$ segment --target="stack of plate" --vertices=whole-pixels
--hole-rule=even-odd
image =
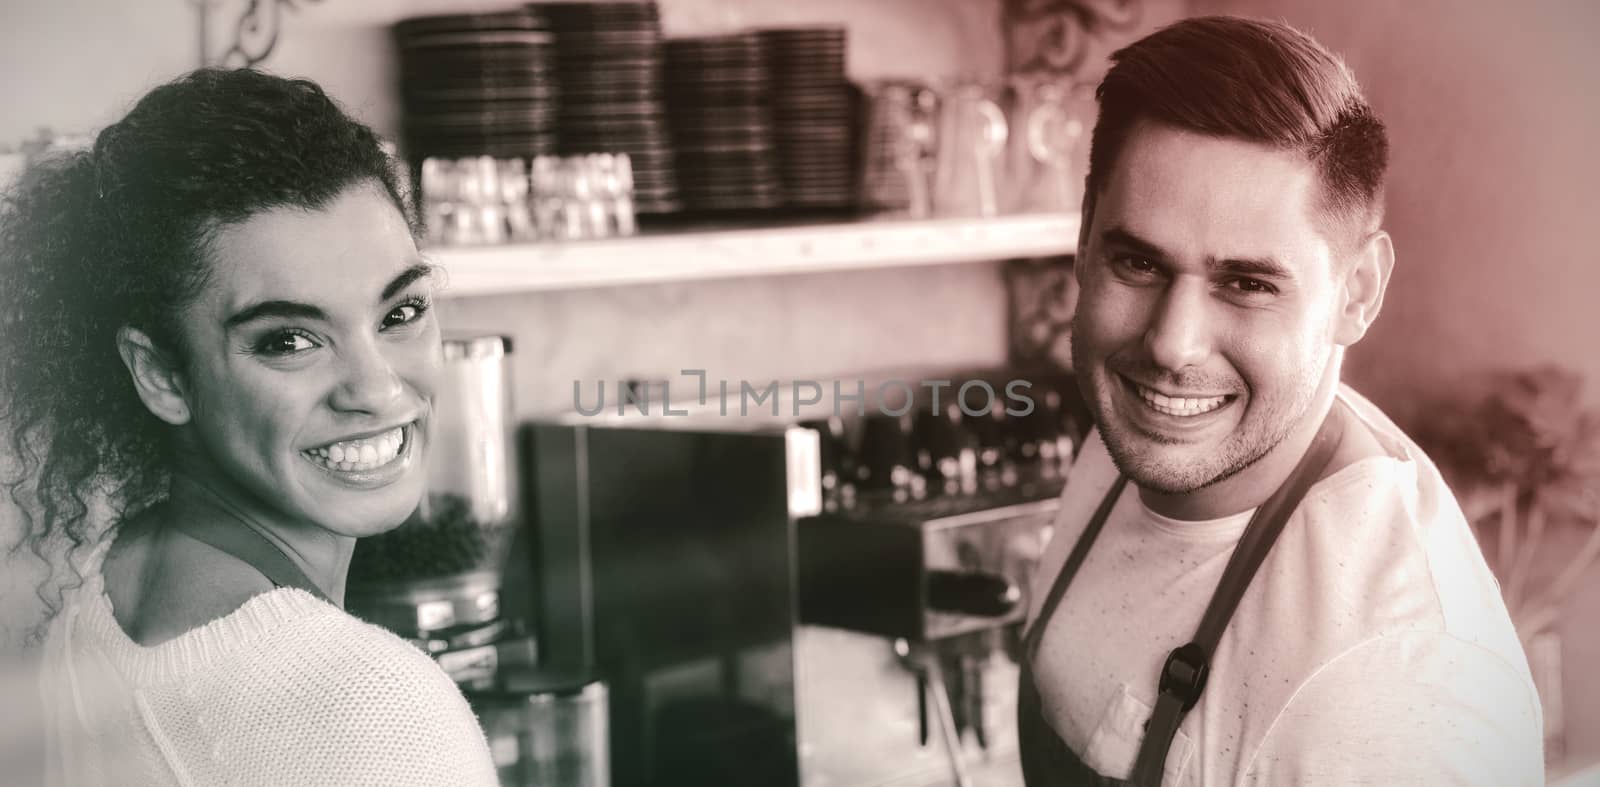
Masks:
[[[762,39],[753,33],[668,40],[666,86],[680,186],[686,209],[696,211],[771,209],[783,204],[777,169],[773,122],[767,95],[770,88]]]
[[[846,30],[841,27],[805,27],[762,30],[760,36],[767,50],[773,90],[772,94],[779,167],[787,206],[798,208],[845,208],[853,205],[855,190],[855,166],[856,90],[846,77]]]
[[[660,90],[662,71],[662,37],[656,3],[631,0],[603,2],[536,2],[528,8],[547,17],[555,34],[556,74],[562,91],[558,127],[562,154],[624,153],[630,156],[634,179],[634,200],[637,213],[654,214],[675,212],[680,208],[670,139]]]
[[[517,10],[512,12],[421,17],[401,21],[392,28],[400,51],[404,116],[403,121],[407,151],[415,161],[428,157],[455,158],[486,155],[502,158],[521,158],[556,152],[556,92],[554,88],[552,36],[543,18],[533,10]]]

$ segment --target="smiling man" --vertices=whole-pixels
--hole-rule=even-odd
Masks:
[[[1073,363],[1097,426],[1076,461],[1053,540],[1040,566],[1028,627],[1018,716],[1029,785],[1129,783],[1144,785],[1327,784],[1542,785],[1541,710],[1515,631],[1459,506],[1428,457],[1378,409],[1339,381],[1342,357],[1376,319],[1395,259],[1390,237],[1381,230],[1387,138],[1346,66],[1312,39],[1284,25],[1226,18],[1198,18],[1166,28],[1117,53],[1100,89],[1076,275],[1082,288],[1073,333]]]

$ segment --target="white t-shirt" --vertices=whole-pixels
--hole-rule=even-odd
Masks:
[[[1526,660],[1494,579],[1452,494],[1423,452],[1373,405],[1343,385],[1338,395],[1395,455],[1367,457],[1340,469],[1309,490],[1251,583],[1217,648],[1205,694],[1184,720],[1167,758],[1165,785],[1474,785],[1510,787],[1543,785],[1541,710]],[[1123,779],[1131,773],[1166,655],[1191,638],[1252,511],[1212,521],[1181,523],[1148,510],[1131,484],[1117,504],[1043,634],[1033,673],[1046,718],[1067,745],[1100,774]],[[1099,434],[1093,434],[1075,464],[1053,536],[1032,586],[1047,589],[1117,474]],[[1034,593],[1029,618],[1037,617],[1044,592]]]
[[[40,685],[48,727],[47,783],[81,787],[137,785],[495,785],[498,778],[485,737],[463,695],[433,660],[394,634],[360,620],[300,589],[282,588],[253,597],[234,612],[150,648],[130,640],[114,617],[99,568],[108,545],[101,545],[87,563],[84,585],[70,591],[47,633]]]

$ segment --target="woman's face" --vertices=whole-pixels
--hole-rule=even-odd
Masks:
[[[212,275],[208,287],[186,313],[187,362],[183,386],[190,413],[189,438],[180,442],[250,493],[257,503],[344,536],[360,537],[387,530],[406,519],[425,491],[429,417],[441,362],[440,332],[430,307],[435,284],[398,210],[377,185],[364,183],[350,187],[323,209],[275,208],[218,231],[209,247]]]

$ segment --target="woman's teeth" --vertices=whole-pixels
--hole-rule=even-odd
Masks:
[[[340,442],[302,452],[313,461],[331,470],[342,471],[365,471],[378,468],[394,460],[404,443],[404,427],[398,427],[377,437]]]
[[[1227,395],[1203,398],[1168,397],[1139,385],[1138,392],[1143,401],[1153,409],[1164,414],[1180,417],[1189,417],[1210,412],[1222,406],[1228,399]]]

